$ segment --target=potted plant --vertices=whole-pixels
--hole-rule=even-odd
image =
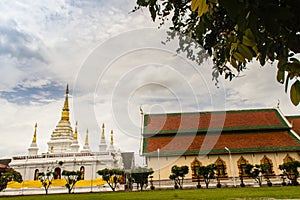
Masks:
[[[240,179],[241,183],[240,184],[241,187],[245,187],[244,181],[243,180],[243,176],[241,174]]]
[[[217,188],[221,188],[222,184],[220,182],[219,178],[217,178]]]
[[[281,176],[282,181],[281,185],[282,183],[282,186],[286,186],[287,185],[286,180],[286,176],[283,174],[279,175]]]
[[[150,180],[150,189],[153,190],[155,189],[155,186],[153,184],[153,176],[149,176]]]

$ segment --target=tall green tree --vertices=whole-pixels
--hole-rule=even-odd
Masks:
[[[216,168],[215,164],[211,164],[207,166],[200,166],[197,170],[198,175],[203,178],[206,185],[206,188],[208,188],[209,184],[212,179],[215,179],[215,172]]]
[[[174,180],[175,188],[180,187],[178,188],[183,189],[183,183],[185,175],[187,175],[189,172],[189,167],[187,166],[181,166],[174,165],[171,169],[171,173],[169,177],[172,180]]]
[[[146,7],[150,12],[152,20],[160,20],[161,25],[165,24],[165,21],[171,21],[171,25],[170,30],[179,32],[180,46],[180,50],[186,52],[188,57],[198,62],[203,60],[201,52],[205,52],[213,58],[214,65],[212,74],[214,79],[218,80],[219,75],[223,75],[230,80],[237,74],[244,70],[248,64],[254,60],[258,60],[263,67],[266,62],[272,63],[276,61],[277,65],[277,81],[285,85],[285,92],[289,87],[289,82],[293,82],[290,88],[290,99],[294,105],[299,105],[300,101],[300,62],[297,55],[300,53],[300,5],[298,1],[292,0],[184,0],[137,0],[137,5],[134,11]],[[196,44],[194,46],[188,38],[193,38]],[[172,39],[177,33],[170,33]],[[198,52],[193,50],[194,47],[198,48]]]
[[[8,169],[1,172],[0,173],[0,191],[4,190],[5,189],[6,189],[8,182],[13,181],[17,181],[15,182],[21,183],[23,181],[22,176],[20,173],[11,168],[6,168]]]
[[[48,171],[46,173],[42,172],[38,174],[38,178],[42,184],[42,185],[44,188],[46,195],[48,194],[48,191],[51,185],[54,178],[54,173],[56,172]]]
[[[131,172],[131,177],[132,177],[134,182],[136,183],[138,188],[142,191],[144,187],[144,185],[147,185],[148,183],[148,179],[151,174],[153,174],[154,171],[151,168],[137,167],[138,168],[134,168]]]
[[[74,188],[75,184],[80,180],[82,172],[80,171],[71,171],[63,170],[62,175],[65,179],[67,183],[66,183],[65,187],[68,189],[68,193],[70,194]]]
[[[300,168],[300,162],[298,161],[291,161],[293,162],[288,162],[281,165],[279,165],[279,169],[283,171],[283,175],[287,177],[290,181],[291,180],[292,185],[297,185],[299,184],[297,180],[297,179],[299,176],[299,172],[298,168]]]
[[[120,183],[121,180],[120,177],[124,173],[123,170],[117,169],[112,169],[104,168],[106,169],[98,170],[97,173],[98,175],[102,176],[102,179],[107,182],[110,187],[114,192],[116,188],[118,183]]]

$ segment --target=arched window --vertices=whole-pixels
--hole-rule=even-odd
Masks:
[[[54,179],[61,179],[61,170],[58,166],[56,169],[55,167],[54,174]]]
[[[81,175],[80,180],[84,180],[85,170],[84,166],[81,166],[80,169]]]
[[[273,168],[273,164],[271,159],[269,159],[265,154],[264,157],[260,160],[261,164],[265,165],[266,167],[267,175],[274,175]]]
[[[239,172],[239,176],[247,177],[247,173],[245,172],[246,166],[248,163],[248,162],[242,155],[238,161],[237,161]]]
[[[198,169],[202,164],[196,157],[191,164],[192,178],[193,181],[196,181],[200,178],[196,175],[198,174],[197,171]]]
[[[296,159],[293,159],[288,153],[285,158],[283,160],[284,163],[291,162],[292,162]]]
[[[34,180],[38,180],[39,170],[37,169],[35,169],[34,174]]]
[[[215,162],[216,168],[216,175],[218,178],[222,178],[227,177],[226,168],[226,166],[225,161],[223,161],[219,156]]]

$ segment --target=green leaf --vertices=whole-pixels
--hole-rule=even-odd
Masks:
[[[152,20],[155,21],[156,17],[156,13],[155,6],[154,5],[150,5],[149,8],[149,12],[150,10]]]
[[[137,5],[143,6],[147,6],[149,3],[149,1],[145,0],[137,0]]]
[[[282,84],[283,84],[285,80],[285,76],[283,75],[285,75],[285,71],[281,70],[278,70],[277,73],[277,81]]]
[[[290,94],[290,98],[293,104],[296,106],[300,103],[300,81],[297,80],[291,87]]]

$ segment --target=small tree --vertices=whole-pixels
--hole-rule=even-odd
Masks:
[[[148,168],[138,167],[134,169],[131,172],[131,176],[136,184],[138,188],[140,185],[140,189],[142,192],[144,185],[148,185],[148,181],[149,175],[153,174],[154,171],[150,168],[150,169]]]
[[[70,171],[64,170],[62,173],[62,174],[65,178],[66,182],[67,182],[65,186],[68,190],[69,195],[70,194],[74,187],[77,182],[78,181],[80,180],[82,172],[80,171]]]
[[[279,165],[279,169],[283,171],[283,176],[286,176],[290,181],[291,179],[292,185],[298,185],[299,183],[297,181],[298,176],[299,178],[299,174],[298,167],[300,167],[300,162],[298,161],[291,161],[293,162],[288,162],[281,165]]]
[[[200,166],[198,169],[197,173],[198,173],[201,178],[202,176],[206,185],[206,188],[208,188],[209,184],[211,179],[215,179],[215,172],[216,168],[215,164],[211,164],[207,166]]]
[[[188,166],[182,166],[180,167],[176,165],[174,165],[171,169],[171,175],[168,177],[172,180],[174,180],[174,186],[176,190],[179,186],[180,189],[183,189],[183,183],[185,175],[188,174],[189,170]]]
[[[38,174],[38,178],[42,184],[45,190],[47,196],[48,193],[48,190],[50,187],[54,178],[54,172],[50,171],[45,172],[47,173],[42,172]]]
[[[20,183],[24,180],[22,180],[22,175],[18,172],[11,168],[7,168],[7,170],[0,172],[0,191],[4,190],[5,189],[6,189],[8,182],[12,181],[16,181],[16,182]]]
[[[117,186],[117,185],[121,180],[119,176],[123,174],[123,171],[119,169],[112,169],[104,168],[106,169],[98,170],[97,173],[98,175],[102,176],[102,179],[107,182],[110,187],[114,192]]]
[[[254,179],[259,185],[261,188],[262,184],[263,175],[267,174],[266,165],[262,164],[253,166],[254,165],[248,164],[247,163],[245,170],[245,171],[248,175],[248,177],[250,177]],[[268,179],[267,180],[268,182]]]

